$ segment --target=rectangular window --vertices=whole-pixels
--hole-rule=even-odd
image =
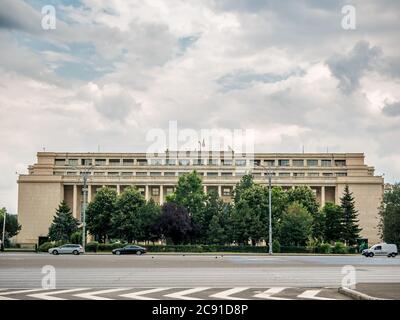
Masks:
[[[254,177],[261,177],[261,173],[258,172],[256,173],[253,172],[252,175]]]
[[[335,166],[346,166],[346,160],[335,160]]]
[[[253,165],[256,166],[260,166],[261,162],[261,160],[253,160]]]
[[[174,159],[166,159],[166,165],[176,165],[176,160]]]
[[[290,175],[290,173],[282,172],[281,173],[280,171],[279,176],[284,177],[289,177]]]
[[[224,159],[222,160],[221,161],[222,165],[225,166],[232,166],[232,162],[233,164],[232,160]]]
[[[246,166],[246,160],[242,159],[238,160],[235,160],[235,165],[238,166]]]
[[[304,160],[300,160],[296,159],[297,160],[292,160],[293,164],[293,166],[298,167],[303,167],[304,165]]]
[[[98,166],[105,166],[106,164],[106,159],[95,159],[95,165]]]
[[[207,172],[207,176],[218,176],[218,172]]]
[[[150,176],[161,176],[161,172],[150,172]]]
[[[223,196],[231,196],[231,189],[229,188],[223,188],[222,192]]]
[[[161,166],[162,164],[162,160],[160,159],[150,159],[150,165],[155,166]]]
[[[104,176],[105,174],[105,172],[94,172],[94,176]]]
[[[138,159],[137,162],[139,166],[144,166],[148,164],[148,163],[147,159]]]
[[[147,172],[136,172],[136,176],[147,176]]]
[[[179,163],[180,166],[189,166],[190,164],[190,160],[188,159],[179,159],[178,163]]]
[[[55,159],[55,165],[58,166],[64,166],[65,164],[65,159]]]
[[[319,175],[319,173],[317,172],[312,172],[307,174],[309,175],[307,176],[312,177],[318,177]]]
[[[298,177],[304,177],[305,175],[305,173],[301,172],[297,172],[293,173],[293,176]]]
[[[205,163],[204,159],[194,159],[193,161],[193,165],[204,165]]]
[[[178,172],[178,176],[181,176],[185,174],[187,172]]]
[[[270,167],[276,166],[275,165],[275,160],[264,160],[264,162],[265,166]]]
[[[68,159],[67,164],[71,166],[77,166],[79,164],[78,159]]]
[[[119,174],[119,172],[108,172],[107,175],[110,176],[118,176]]]
[[[121,175],[124,176],[133,176],[133,172],[122,172]]]
[[[73,176],[77,175],[77,172],[69,171],[67,173],[68,176]]]
[[[152,188],[152,196],[159,196],[159,188]]]
[[[138,187],[138,191],[143,195],[145,195],[145,187]]]
[[[174,188],[172,187],[167,187],[166,190],[166,194],[168,195],[173,193],[174,192]]]
[[[221,176],[231,176],[234,174],[231,172],[223,172],[222,171]]]
[[[307,166],[313,167],[314,166],[318,166],[318,160],[316,159],[308,159],[307,162]]]
[[[337,171],[336,176],[347,176],[347,173],[345,172],[338,172]]]
[[[174,176],[177,174],[174,172],[164,172],[164,176]]]
[[[208,161],[208,165],[215,166],[219,165],[218,164],[218,159],[209,159]]]
[[[109,159],[109,165],[112,166],[119,166],[121,164],[121,160],[119,159]]]
[[[60,176],[64,175],[64,172],[60,171],[54,171],[53,174],[59,176]]]
[[[333,173],[324,172],[323,175],[323,176],[327,176],[325,177],[329,176],[333,176]]]
[[[81,164],[84,166],[91,166],[92,164],[92,159],[81,159]]]
[[[281,166],[289,166],[290,162],[288,159],[279,159],[278,161],[278,165]]]
[[[331,165],[331,160],[321,160],[321,166],[324,167],[330,167]]]
[[[134,159],[123,159],[123,165],[126,166],[133,166],[134,164]]]

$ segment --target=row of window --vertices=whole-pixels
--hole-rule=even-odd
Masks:
[[[120,159],[55,159],[55,166],[80,166],[78,165],[87,166],[107,166],[105,165],[114,166],[120,166],[149,165],[153,166],[172,165],[188,166],[191,165],[206,165],[239,166],[246,166],[248,165],[272,167],[278,166],[283,167],[287,166],[302,167],[306,166],[311,167],[321,166],[324,167],[329,167],[333,166],[340,167],[346,166],[346,160],[316,159],[288,159],[252,160],[252,162],[245,159],[220,159],[195,159]]]
[[[136,176],[179,176],[184,174],[188,172],[135,172],[98,172],[89,172],[89,175],[98,176],[121,176],[125,177]],[[324,176],[328,177],[337,176],[347,176],[347,172],[308,172],[307,174],[303,172],[272,172],[271,175],[273,176],[288,177],[315,177]],[[242,176],[246,173],[242,172],[235,172],[235,174],[232,172],[198,172],[199,175],[206,176]],[[65,172],[61,171],[54,171],[54,175],[60,175],[75,176],[79,173],[75,171],[69,171]],[[251,174],[256,177],[259,176],[266,176],[269,174],[259,172],[255,172]]]

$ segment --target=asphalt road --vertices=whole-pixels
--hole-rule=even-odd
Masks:
[[[130,294],[142,290],[151,297],[173,298],[177,292],[186,291],[184,295],[199,297],[218,298],[220,293],[230,289],[228,296],[251,298],[258,294],[265,293],[284,298],[300,298],[309,296],[338,299],[343,297],[337,295],[336,290],[342,283],[344,266],[354,266],[356,283],[400,283],[400,258],[391,258],[381,257],[367,258],[360,256],[271,256],[229,255],[155,255],[149,254],[140,256],[86,255],[79,256],[20,253],[0,254],[0,294],[16,289],[30,290],[42,288],[42,280],[46,273],[42,273],[44,265],[55,267],[56,290],[77,290],[59,294],[76,295],[99,291],[106,297]],[[25,296],[41,292],[21,292]],[[12,294],[8,297],[19,295]]]

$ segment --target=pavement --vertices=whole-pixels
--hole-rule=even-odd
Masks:
[[[156,299],[179,299],[182,295],[202,299],[227,299],[231,296],[242,299],[271,299],[275,298],[298,299],[350,299],[339,293],[337,289],[342,286],[342,279],[346,274],[345,270],[353,269],[357,284],[356,289],[365,290],[372,296],[378,294],[387,299],[400,299],[400,258],[349,256],[319,256],[309,255],[283,256],[247,255],[162,255],[148,254],[140,256],[132,255],[115,256],[111,255],[57,255],[26,253],[6,253],[0,255],[0,297],[23,299],[41,299],[40,294],[57,291],[65,291],[55,293],[55,299],[79,299],[98,295],[103,298],[114,299],[123,299],[130,294],[134,296],[139,292],[145,291],[144,296]],[[46,291],[42,289],[42,282],[49,273],[49,269],[54,271],[55,289]],[[387,284],[396,284],[387,290]]]

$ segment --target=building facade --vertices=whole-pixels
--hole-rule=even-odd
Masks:
[[[38,238],[47,234],[56,209],[61,201],[65,200],[72,209],[74,217],[80,219],[83,205],[83,184],[82,173],[88,171],[88,201],[93,200],[97,190],[104,186],[115,188],[119,194],[125,188],[132,185],[136,186],[146,199],[152,198],[161,205],[168,194],[173,192],[181,174],[195,170],[201,175],[205,191],[216,190],[224,201],[231,201],[234,188],[244,174],[251,173],[256,183],[267,184],[268,174],[272,175],[272,185],[286,189],[307,185],[314,191],[321,206],[328,202],[339,204],[346,183],[354,195],[362,230],[361,236],[369,239],[369,243],[378,241],[378,209],[383,194],[384,182],[382,176],[374,176],[374,168],[364,163],[364,153],[270,153],[238,154],[231,152],[167,152],[157,154],[135,153],[68,153],[38,152],[37,163],[28,167],[28,174],[20,175],[18,181],[18,216],[22,229],[16,240],[20,244],[31,244],[38,243]]]

